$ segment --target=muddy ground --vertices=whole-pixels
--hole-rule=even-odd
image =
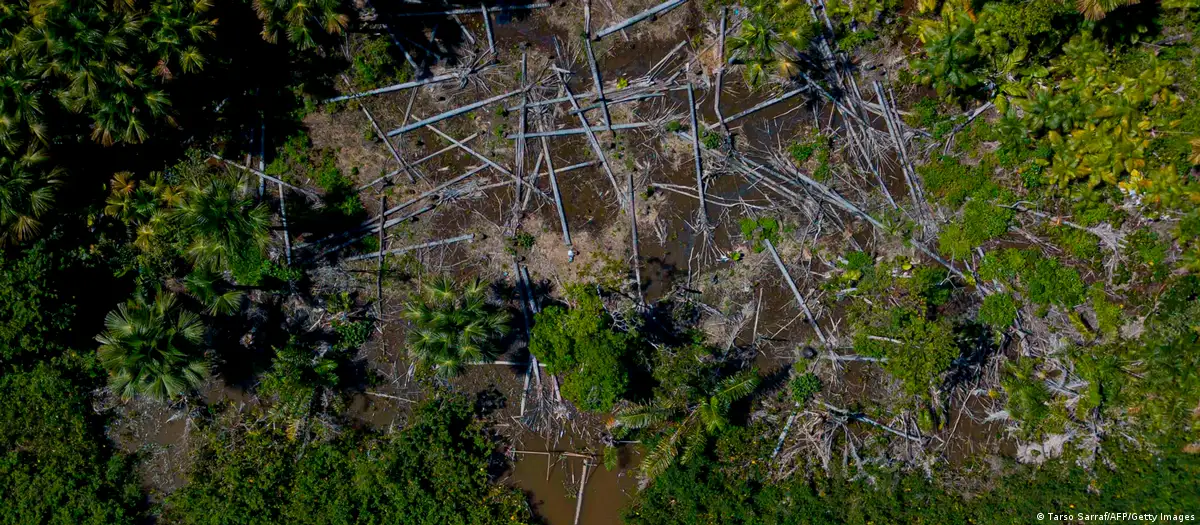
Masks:
[[[765,376],[790,367],[815,337],[770,256],[742,238],[738,222],[743,218],[776,217],[785,227],[777,248],[830,339],[848,345],[847,323],[820,285],[838,255],[850,245],[912,256],[899,243],[876,237],[868,227],[855,221],[816,225],[777,202],[761,186],[724,168],[711,149],[704,152],[708,229],[701,225],[691,141],[666,129],[673,120],[688,128],[687,91],[673,90],[664,95],[610,106],[612,124],[650,122],[646,128],[596,135],[613,172],[613,180],[595,163],[555,175],[572,243],[568,248],[544,165],[531,186],[490,167],[450,188],[431,210],[388,231],[385,246],[393,248],[473,233],[475,241],[421,250],[388,259],[381,296],[376,302],[376,260],[343,262],[313,278],[330,291],[356,289],[379,318],[377,333],[359,355],[381,380],[351,398],[348,416],[358,424],[386,430],[402,423],[409,406],[424,397],[437,380],[414,370],[404,352],[405,324],[395,315],[423,279],[439,274],[480,275],[495,282],[520,326],[520,300],[515,288],[517,264],[527,268],[544,302],[558,298],[569,283],[596,281],[616,284],[631,302],[640,293],[648,304],[686,296],[701,306],[710,344],[747,351]],[[592,104],[593,79],[581,44],[582,16],[577,2],[561,2],[554,7],[517,15],[499,14],[492,20],[497,62],[460,81],[444,82],[343,103],[305,118],[314,146],[336,150],[339,167],[363,185],[399,167],[360,109],[365,106],[385,131],[521,87],[523,77],[539,81],[555,77],[552,62],[572,73],[569,85],[581,105]],[[572,524],[585,460],[591,465],[579,524],[613,524],[636,489],[637,446],[621,444],[619,468],[609,471],[599,464],[606,418],[572,411],[542,416],[535,432],[519,414],[528,355],[516,337],[502,359],[519,365],[477,365],[447,386],[473,397],[505,441],[514,465],[504,480],[529,492],[531,504],[549,525]],[[717,122],[712,98],[717,20],[705,18],[691,1],[665,15],[599,41],[593,46],[600,74],[610,92],[641,80],[693,85],[701,123]],[[167,409],[125,406],[118,436],[123,448],[142,450],[155,473],[148,481],[160,494],[178,486],[187,465],[187,407]],[[539,140],[529,139],[522,169],[516,169],[516,142],[505,135],[518,132],[521,94],[433,125],[474,149],[477,153],[529,179],[542,149]],[[736,149],[764,156],[784,149],[795,138],[820,130],[836,133],[838,122],[817,98],[799,96],[730,124]],[[418,178],[411,184],[403,173],[361,191],[369,215],[405,201],[484,164],[476,155],[455,148],[411,168]],[[898,383],[873,363],[832,364],[818,359],[810,367],[824,378],[831,404],[877,406],[884,414],[898,396]],[[936,435],[944,443],[939,461],[955,463],[1001,449],[1000,426],[980,423],[986,397],[955,401],[957,419]],[[786,91],[780,86],[749,90],[736,69],[728,69],[720,103],[723,116],[733,115]],[[548,139],[549,160],[556,170],[597,159],[584,134]],[[408,163],[448,147],[451,142],[427,128],[401,134],[395,146]],[[527,114],[530,133],[551,121],[554,130],[580,126],[568,103],[541,106]],[[658,2],[594,2],[592,28],[604,26]],[[460,64],[469,64],[488,47],[481,16],[459,17],[476,42],[456,47]],[[204,395],[204,403],[256,403],[244,388],[214,382]],[[630,214],[621,208],[632,176],[641,282],[631,286],[633,255]],[[779,396],[761,415],[778,430],[791,409]],[[546,81],[523,98],[528,102],[560,96],[557,82]],[[880,159],[889,184],[904,192],[894,159]],[[532,248],[513,248],[511,238],[519,231],[533,236]],[[599,109],[587,113],[592,126],[602,126]],[[878,431],[864,427],[856,430],[862,437]],[[666,57],[651,79],[645,75]],[[595,458],[565,457],[562,451]],[[450,70],[437,65],[431,75]],[[523,55],[528,73],[520,75]]]

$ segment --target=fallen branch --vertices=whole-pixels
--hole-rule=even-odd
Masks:
[[[452,144],[428,155],[409,164],[411,167],[415,167],[441,154],[458,148],[458,145]],[[357,188],[359,192],[370,187],[379,182],[389,179],[402,171],[398,169],[388,173],[372,181]],[[471,141],[480,134],[477,132],[459,141],[465,143]]]
[[[590,0],[584,0],[585,24],[585,31],[586,33],[584,43],[587,56],[597,95],[597,102],[601,103],[603,120],[606,130],[611,131],[611,117],[603,89],[603,86],[591,44],[590,13]]]
[[[806,88],[800,88],[788,92],[776,97],[760,103],[744,111],[738,113],[713,124],[708,124],[705,128],[710,130],[720,125],[722,126],[766,108],[791,98],[805,91]]]
[[[700,221],[703,229],[707,229],[709,225],[705,202],[705,192],[699,138],[699,133],[693,133],[692,140],[694,159],[694,163],[699,204]],[[693,85],[690,81],[687,85],[687,90],[691,127],[692,130],[697,130],[696,104],[695,102]]]
[[[560,221],[565,246],[570,249],[572,245],[567,221],[558,185],[555,171],[549,150],[547,138],[543,137],[541,139],[543,153],[546,163],[552,191]]]
[[[653,126],[654,123],[647,122],[637,123],[619,124],[608,126],[600,126],[584,128],[571,128],[559,130],[545,131],[524,134],[526,138],[549,137],[565,136],[599,132],[604,131],[615,131],[644,128]],[[518,134],[511,133],[504,137],[508,139],[514,139],[518,138]],[[583,112],[574,112],[578,114]]]

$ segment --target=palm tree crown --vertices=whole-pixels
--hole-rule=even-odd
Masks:
[[[125,400],[140,394],[159,401],[167,401],[199,386],[208,372],[208,363],[198,350],[204,328],[198,316],[178,306],[175,295],[159,291],[151,303],[140,297],[121,305],[105,317],[106,330],[95,338],[101,345],[98,351],[100,362],[109,372],[111,389]]]
[[[177,209],[176,216],[182,229],[190,238],[183,252],[198,266],[222,271],[230,268],[231,259],[253,252],[264,250],[269,241],[270,214],[265,204],[256,202],[250,193],[246,191],[242,178],[228,172],[223,176],[214,176],[186,188],[186,196]]]
[[[733,402],[749,396],[757,386],[759,378],[756,370],[749,370],[721,380],[707,392],[691,392],[687,401],[669,397],[659,397],[649,404],[632,406],[618,411],[613,426],[640,429],[666,424],[665,434],[655,447],[647,454],[641,465],[640,472],[643,484],[648,483],[667,469],[680,455],[682,446],[682,461],[687,462],[703,451],[708,442],[708,437],[717,433],[728,425],[728,411]]]
[[[12,241],[24,241],[36,233],[40,227],[40,216],[48,211],[53,201],[53,192],[59,181],[60,171],[57,167],[45,172],[39,166],[45,162],[46,156],[38,149],[32,146],[22,155],[16,156],[0,155],[0,247]]]
[[[409,351],[421,362],[435,367],[440,375],[451,376],[460,373],[467,363],[482,361],[494,357],[494,340],[508,332],[509,314],[490,305],[486,301],[487,284],[477,278],[460,285],[448,277],[442,276],[424,286],[421,300],[408,303],[402,316],[416,324],[409,334]]]

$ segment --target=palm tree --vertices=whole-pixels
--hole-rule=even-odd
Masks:
[[[106,330],[95,338],[101,345],[98,351],[100,362],[108,372],[110,388],[124,399],[142,395],[158,401],[168,401],[200,385],[208,371],[208,362],[198,350],[204,328],[198,316],[178,305],[175,295],[160,291],[149,304],[141,296],[121,305],[105,317]]]
[[[273,43],[277,42],[280,32],[285,33],[287,40],[303,49],[314,48],[317,44],[317,39],[322,31],[330,35],[338,34],[347,27],[349,20],[348,16],[341,12],[341,0],[253,0],[254,9],[264,25],[262,33],[264,40]]]
[[[55,188],[59,183],[61,170],[56,167],[44,172],[40,167],[47,159],[43,152],[31,144],[22,156],[0,155],[0,247],[12,242],[25,241],[37,233],[41,224],[39,219],[52,206]]]
[[[445,275],[425,284],[421,300],[406,304],[403,317],[415,323],[415,328],[408,333],[409,352],[422,363],[435,367],[439,375],[447,377],[459,374],[466,364],[494,358],[495,353],[494,340],[508,332],[509,314],[488,304],[486,300],[487,283],[477,278],[460,285]]]
[[[199,268],[194,271],[185,278],[186,289],[207,308],[206,313],[210,315],[230,315],[240,310],[245,296],[243,291],[233,287],[223,279],[221,275],[209,269]]]
[[[186,194],[173,216],[188,239],[184,252],[196,266],[222,271],[229,269],[232,259],[254,252],[262,252],[269,242],[270,214],[265,204],[257,203],[247,190],[242,177],[230,172],[221,175],[208,177],[202,175],[190,186],[185,189]]]
[[[649,404],[637,405],[618,411],[612,426],[639,429],[666,424],[664,435],[655,447],[647,454],[640,467],[642,483],[646,484],[662,473],[678,458],[686,463],[704,450],[708,443],[708,438],[728,426],[728,410],[732,403],[751,394],[758,384],[757,370],[748,370],[721,380],[708,392],[692,392],[693,399],[685,401],[675,398],[658,398]]]

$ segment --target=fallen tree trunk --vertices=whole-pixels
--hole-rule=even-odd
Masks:
[[[376,258],[382,255],[397,255],[420,249],[429,248],[461,242],[465,241],[469,242],[474,240],[476,234],[467,234],[461,236],[409,246],[347,258],[346,261],[356,261]]]
[[[606,28],[596,33],[594,38],[598,40],[613,33],[620,31],[649,18],[663,14],[683,4],[687,0],[668,0],[649,9]]]

